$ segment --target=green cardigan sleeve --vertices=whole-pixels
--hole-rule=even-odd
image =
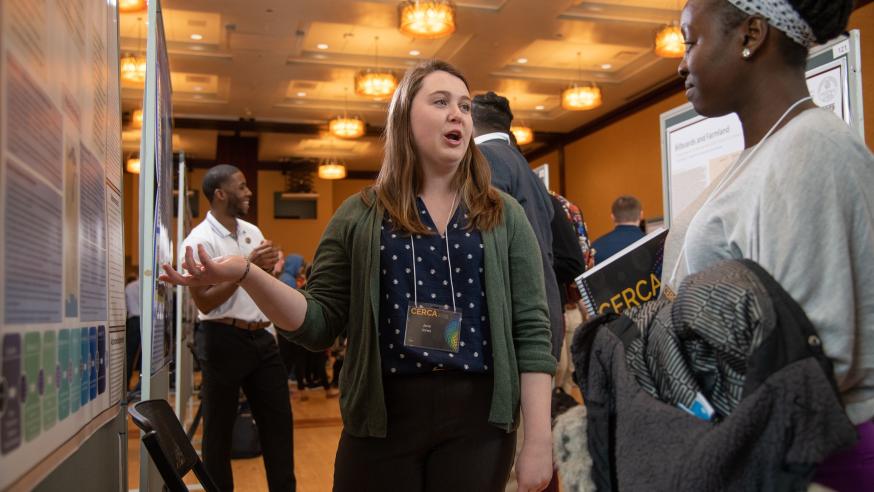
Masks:
[[[351,267],[350,256],[352,230],[363,206],[359,197],[355,195],[345,201],[330,221],[318,245],[313,262],[313,268],[305,289],[301,291],[307,301],[307,310],[304,321],[300,328],[294,331],[280,331],[286,338],[311,350],[323,350],[329,348],[346,327],[349,316]]]
[[[509,256],[511,308],[513,315],[513,325],[512,330],[519,372],[539,372],[551,374],[555,373],[557,363],[551,352],[551,336],[541,255],[536,237],[520,205],[514,200],[505,200],[505,207]]]

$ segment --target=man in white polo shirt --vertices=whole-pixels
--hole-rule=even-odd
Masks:
[[[200,328],[195,338],[203,373],[201,392],[204,420],[202,454],[206,469],[221,490],[233,490],[233,481],[230,460],[232,430],[237,415],[239,391],[241,387],[248,400],[259,431],[269,489],[273,491],[292,491],[296,488],[293,459],[292,420],[286,370],[280,357],[275,339],[266,329],[271,324],[247,293],[233,281],[206,287],[190,287],[191,294],[199,311]],[[248,210],[251,192],[241,171],[232,165],[222,164],[209,169],[202,182],[203,193],[211,204],[205,220],[192,230],[183,244],[196,250],[200,243],[210,256],[241,255],[249,257],[252,265],[270,271],[279,259],[278,251],[256,226],[240,219]]]

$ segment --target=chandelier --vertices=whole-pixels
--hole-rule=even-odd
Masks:
[[[127,52],[120,58],[119,65],[120,75],[123,80],[139,84],[144,83],[146,76],[146,56]],[[137,43],[140,44],[142,39],[141,30],[143,23],[142,17],[137,17]]]
[[[566,110],[588,110],[593,109],[601,105],[602,101],[602,97],[600,88],[593,84],[581,85],[574,84],[562,92],[561,100],[562,108]]]
[[[596,108],[602,104],[602,97],[600,88],[593,83],[588,83],[582,84],[574,83],[563,91],[561,95],[561,105],[563,109],[572,111],[583,110],[590,110]],[[579,80],[582,80],[581,62],[581,52],[577,52],[578,64],[578,74]]]
[[[328,124],[329,132],[336,137],[349,139],[358,138],[364,135],[365,131],[365,122],[361,119],[357,117],[350,117],[343,115],[345,116],[338,116],[330,120]]]
[[[671,24],[665,26],[656,34],[655,41],[655,52],[657,56],[667,58],[682,58],[685,53],[685,44],[684,37],[679,27],[676,23],[672,22]]]
[[[386,97],[391,95],[394,91],[398,84],[397,79],[393,73],[386,71],[382,71],[367,69],[357,73],[355,77],[355,90],[358,95],[377,97]]]
[[[523,125],[519,125],[517,126],[511,126],[510,130],[513,134],[516,140],[517,145],[521,146],[526,145],[533,142],[534,138],[533,131],[530,127]]]
[[[141,128],[143,123],[143,112],[141,109],[137,109],[132,112],[131,119],[131,123],[132,127],[137,128]]]
[[[144,56],[127,53],[120,60],[120,66],[119,64],[122,79],[130,82],[141,83],[145,82],[146,72],[146,60]]]
[[[124,13],[130,13],[141,12],[147,9],[147,0],[118,0],[118,8],[119,12]]]
[[[401,32],[416,38],[429,39],[435,39],[452,34],[456,29],[455,5],[449,0],[406,0],[398,5],[400,21],[399,28]]]
[[[344,179],[347,175],[346,166],[340,161],[334,158],[332,158],[321,161],[318,167],[318,177],[322,179],[331,180]]]
[[[364,121],[360,118],[356,116],[351,117],[347,115],[348,109],[348,88],[344,88],[344,111],[342,116],[335,117],[329,120],[328,125],[329,134],[340,138],[349,139],[359,138],[365,134],[366,126]]]
[[[126,164],[126,169],[129,173],[139,175],[141,167],[140,158],[131,156],[127,159]]]
[[[391,95],[397,87],[398,83],[396,76],[391,71],[379,69],[378,50],[378,44],[379,36],[374,37],[374,45],[375,61],[373,69],[365,69],[358,72],[355,77],[355,93],[361,96],[380,97],[387,97]]]

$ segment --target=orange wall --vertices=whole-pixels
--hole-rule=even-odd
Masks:
[[[848,30],[857,29],[861,31],[860,45],[862,46],[861,55],[863,95],[864,114],[866,118],[865,127],[865,139],[868,146],[874,152],[874,49],[871,41],[874,37],[874,3],[870,3],[864,7],[855,11],[850,18]]]
[[[678,93],[579,140],[565,146],[565,174],[566,198],[580,207],[585,217],[590,236],[597,238],[613,229],[613,225],[610,219],[610,207],[615,198],[621,195],[633,195],[641,201],[645,218],[662,217],[662,178],[659,127],[659,114],[687,102],[683,93]]]
[[[560,189],[559,157],[558,151],[554,151],[541,158],[529,162],[529,164],[532,169],[540,166],[547,163],[549,167],[549,190],[559,193]]]
[[[284,179],[280,171],[258,171],[258,225],[267,239],[272,240],[285,254],[294,253],[301,255],[308,262],[312,261],[316,247],[326,226],[333,213],[333,187],[330,181],[319,179],[314,179],[314,191],[318,196],[316,219],[274,219],[273,194],[278,191],[283,191],[284,185]]]
[[[338,209],[343,202],[349,197],[359,192],[364,188],[373,184],[373,180],[349,179],[342,180],[333,181],[333,210]]]

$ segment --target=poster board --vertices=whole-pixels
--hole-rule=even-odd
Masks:
[[[160,0],[150,0],[148,4],[148,21],[145,88],[143,106],[143,122],[140,153],[141,163],[139,202],[140,243],[139,247],[141,290],[142,380],[141,399],[167,399],[169,394],[169,365],[173,356],[174,290],[172,286],[158,280],[162,264],[173,264],[172,196],[174,167],[172,148],[172,114],[170,72]],[[161,491],[163,482],[145,447],[140,445],[140,491]]]
[[[720,173],[733,163],[744,147],[743,133],[740,121],[735,113],[717,118],[707,118],[697,114],[689,102],[679,107],[664,113],[660,117],[663,182],[663,194],[665,223],[669,228],[671,219],[683,212]],[[814,102],[820,106],[831,110],[864,138],[864,126],[862,96],[860,56],[860,32],[855,30],[811,51],[806,67],[807,85]]]
[[[0,185],[0,346],[0,491],[8,488],[29,489],[74,452],[102,426],[120,414],[124,388],[125,322],[122,205],[121,123],[118,69],[118,13],[112,1],[88,0],[77,3],[42,0],[6,0],[0,3]]]
[[[194,340],[194,325],[197,314],[197,310],[190,293],[189,289],[183,286],[175,286],[175,315],[176,323],[175,360],[176,364],[175,377],[176,398],[175,403],[175,411],[178,419],[183,423],[187,423],[190,413],[194,382],[194,370],[193,357],[189,345],[193,346]],[[176,259],[176,265],[177,271],[182,271],[182,264],[184,260],[183,241],[191,231],[193,219],[191,207],[189,205],[189,189],[185,156],[184,152],[179,152],[178,183],[176,193],[177,207],[176,234],[178,249]]]

